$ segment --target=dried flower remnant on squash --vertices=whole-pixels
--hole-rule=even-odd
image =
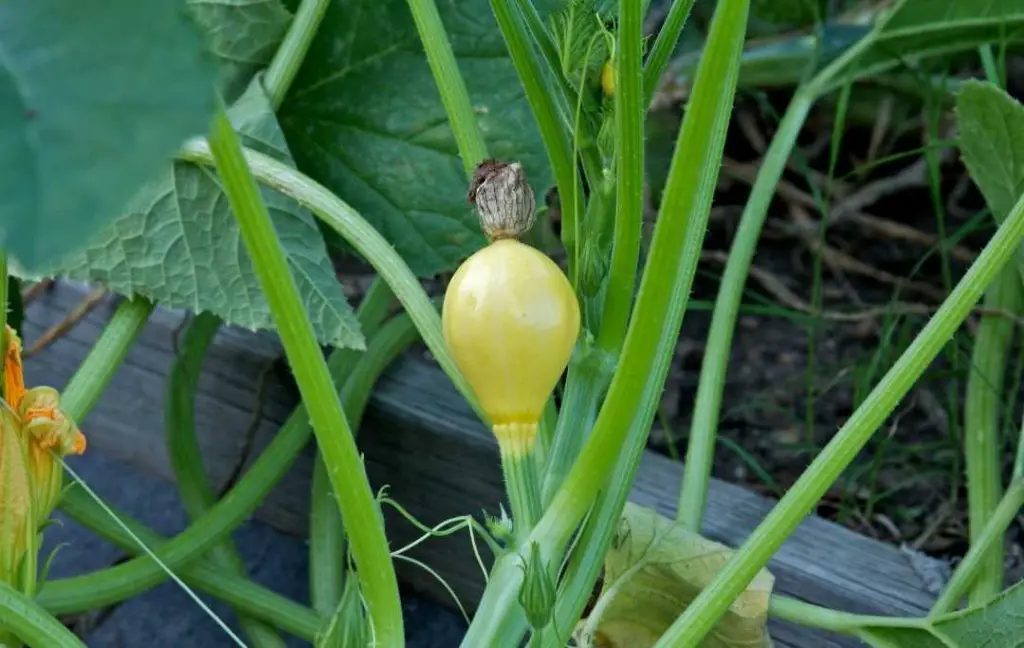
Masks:
[[[491,241],[510,238],[517,238],[531,229],[535,218],[535,196],[527,182],[524,169],[520,163],[505,163],[494,160],[486,160],[475,168],[467,199],[478,208],[481,227]]]

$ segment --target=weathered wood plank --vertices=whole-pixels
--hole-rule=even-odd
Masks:
[[[386,373],[376,390],[359,435],[371,480],[377,487],[388,485],[390,495],[428,526],[458,515],[494,512],[503,492],[495,444],[439,370],[410,355]],[[812,602],[854,612],[903,615],[924,613],[933,599],[935,574],[941,579],[945,564],[868,539],[821,518],[807,519],[769,565],[777,580],[777,590]],[[91,451],[107,453],[164,476],[171,477],[162,438],[165,377],[173,355],[173,339],[182,315],[157,311],[99,405],[82,425],[88,436]],[[204,366],[196,408],[205,463],[216,484],[224,480],[243,457],[262,374],[279,354],[274,336],[222,330]],[[712,484],[704,532],[710,538],[735,546],[747,538],[774,503],[770,500],[718,480]],[[105,302],[68,335],[25,364],[28,382],[63,385],[84,357],[114,307]],[[482,591],[483,579],[470,551],[467,536],[427,541],[413,555],[440,571],[466,604],[472,607]],[[288,532],[304,534],[308,523],[308,493],[312,448],[308,449],[257,513],[260,518]],[[681,465],[647,452],[638,473],[631,499],[669,515],[674,514]],[[250,459],[265,446],[297,399],[293,390],[271,373],[262,401]],[[63,316],[85,292],[81,286],[62,284],[29,307],[24,335],[29,341]],[[773,621],[772,629],[777,645],[801,648],[861,645],[855,641]],[[410,585],[444,602],[448,594],[424,572],[403,563],[399,574]],[[417,536],[412,526],[392,513],[387,515],[389,535],[396,548]]]

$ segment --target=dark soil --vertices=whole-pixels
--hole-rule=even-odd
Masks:
[[[886,107],[879,104],[874,122],[846,124],[835,162],[834,183],[828,184],[833,111],[826,105],[809,119],[796,154],[778,190],[755,257],[731,351],[719,430],[722,440],[716,453],[715,476],[772,495],[781,495],[850,416],[920,330],[993,231],[992,220],[953,148],[935,150],[932,168],[920,152],[926,142],[955,137],[944,109],[929,140],[925,120],[884,129]],[[962,402],[969,370],[972,333],[981,314],[974,315],[951,342],[818,507],[818,513],[880,540],[909,544],[938,557],[960,556],[966,548],[966,501],[961,456]],[[782,112],[787,97],[746,98],[738,107],[726,148],[726,160],[704,253],[692,299],[714,302],[722,268],[764,144],[772,136],[775,119],[763,119],[765,102]],[[663,402],[664,418],[652,433],[651,446],[676,457],[683,454],[711,317],[707,308],[687,312]],[[1015,351],[1009,360],[1009,387],[1002,397],[1012,415],[1005,423],[1007,479],[1016,445],[1020,362]],[[815,192],[826,202],[829,224],[823,230]],[[872,161],[900,154],[899,160],[872,166]]]

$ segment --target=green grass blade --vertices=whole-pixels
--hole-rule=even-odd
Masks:
[[[698,385],[677,515],[691,530],[699,529],[705,506],[730,349],[747,276],[775,189],[811,106],[812,98],[799,90],[791,101],[763,161],[734,237],[716,299]]]

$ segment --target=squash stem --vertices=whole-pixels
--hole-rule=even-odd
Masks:
[[[955,611],[961,600],[968,591],[979,573],[983,573],[986,559],[993,547],[998,545],[1002,540],[1004,535],[1024,504],[1024,479],[1017,479],[1011,485],[987,521],[983,530],[973,539],[969,550],[957,567],[942,593],[931,609],[929,617],[941,616]]]
[[[303,0],[297,10],[290,26],[268,67],[263,78],[263,85],[271,102],[275,109],[280,107],[293,81],[299,70],[329,5],[331,0]]]
[[[325,361],[258,186],[247,164],[238,136],[223,109],[214,118],[210,138],[210,146],[216,168],[239,226],[242,240],[269,306],[303,401],[307,406],[314,433],[338,500],[358,574],[368,616],[372,625],[377,647],[400,648],[405,645],[402,613],[397,582],[379,507],[369,483],[347,418],[337,394]]]
[[[517,541],[527,537],[540,516],[540,489],[536,457],[534,452],[536,432],[536,425],[504,424],[494,426],[494,433],[499,442],[502,467],[506,483],[506,488],[513,518],[515,535]]]
[[[578,351],[570,364],[563,401],[562,413],[557,420],[552,446],[545,465],[542,486],[542,502],[547,505],[561,485],[579,454],[589,434],[615,364],[606,361],[609,356],[586,344],[582,351]]]

